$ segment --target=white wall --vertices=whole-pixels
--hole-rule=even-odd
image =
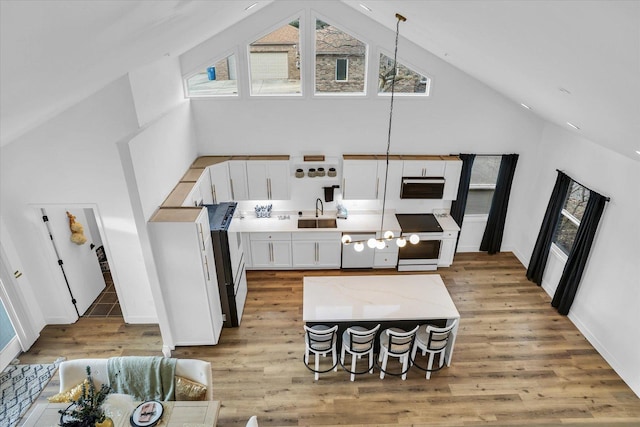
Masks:
[[[518,256],[526,267],[529,261],[557,174],[556,169],[562,170],[574,179],[597,192],[611,198],[604,211],[578,291],[570,312],[569,317],[586,337],[635,392],[640,396],[640,331],[637,327],[640,323],[640,226],[638,219],[640,210],[640,169],[637,162],[601,147],[592,142],[549,123],[544,130],[538,156],[537,170],[530,170],[523,178],[529,182],[528,198],[518,207],[518,222],[531,226],[520,226],[517,240]],[[557,286],[564,263],[564,258],[552,250],[543,279],[543,288],[552,296]]]
[[[147,323],[157,321],[154,305],[142,259],[142,255],[116,143],[137,129],[137,122],[128,79],[123,77],[51,120],[2,148],[0,179],[1,199],[0,211],[25,272],[28,276],[41,313],[48,324],[64,320],[65,290],[52,286],[52,279],[60,269],[45,251],[40,219],[36,213],[36,206],[51,204],[92,204],[97,206],[96,213],[105,233],[105,246],[109,247],[112,272],[126,321],[130,323]]]

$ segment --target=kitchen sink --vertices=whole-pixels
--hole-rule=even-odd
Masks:
[[[298,221],[298,228],[337,228],[337,222],[335,218],[299,218]]]

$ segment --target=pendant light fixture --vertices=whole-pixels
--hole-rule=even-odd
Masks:
[[[395,236],[392,230],[384,231],[384,218],[386,203],[387,184],[388,176],[391,136],[394,100],[395,86],[397,71],[397,56],[400,22],[405,22],[407,18],[397,13],[395,16],[397,19],[396,25],[395,44],[393,66],[393,71],[391,83],[391,90],[388,131],[387,140],[385,177],[384,184],[383,199],[380,230],[379,234],[381,238],[371,238],[367,240],[352,241],[351,236],[346,234],[342,238],[342,243],[346,245],[353,244],[355,251],[360,252],[364,250],[365,245],[372,249],[384,249],[387,241],[393,240]],[[407,241],[404,237],[400,236],[395,240],[398,247],[403,247],[407,245]],[[418,235],[414,234],[409,237],[410,244],[416,244],[420,241]]]

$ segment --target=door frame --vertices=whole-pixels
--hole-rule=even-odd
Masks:
[[[118,283],[117,276],[113,267],[113,258],[111,254],[100,211],[97,204],[91,203],[44,203],[42,204],[31,204],[31,206],[40,226],[38,227],[47,258],[47,264],[52,272],[51,279],[55,281],[56,287],[67,292],[67,284],[60,268],[56,267],[58,259],[50,239],[47,226],[42,219],[42,213],[41,209],[54,208],[61,208],[69,210],[82,209],[92,209],[95,220],[110,268],[110,272],[114,287],[119,300],[123,318],[126,318],[125,306],[122,301]],[[66,320],[69,324],[74,323],[79,319],[69,296],[68,303],[65,308]]]

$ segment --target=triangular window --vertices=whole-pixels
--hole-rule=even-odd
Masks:
[[[412,94],[425,96],[429,95],[431,79],[424,75],[413,70],[397,61],[397,72],[395,80],[394,93],[402,95]],[[394,63],[393,58],[381,53],[380,56],[378,86],[378,93],[381,94],[391,93],[391,88],[393,77]]]
[[[205,69],[192,76],[186,80],[187,92],[187,96],[192,97],[227,96],[238,95],[237,72],[235,55],[231,54],[225,58],[216,62]]]

